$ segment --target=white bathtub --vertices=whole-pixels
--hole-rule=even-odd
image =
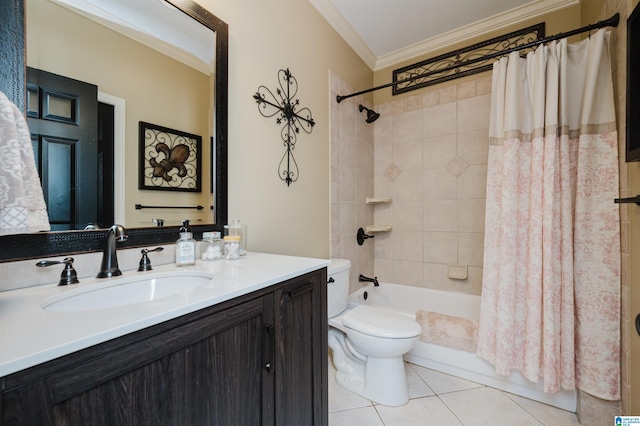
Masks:
[[[544,393],[542,383],[532,383],[516,371],[508,377],[496,374],[494,368],[491,364],[472,353],[419,341],[414,349],[405,355],[405,360],[418,365],[489,386],[573,412],[576,412],[577,398],[576,391],[561,391],[556,394]],[[432,311],[478,321],[480,313],[480,297],[456,292],[449,292],[381,282],[379,288],[369,284],[349,296],[349,303],[370,305],[403,313],[414,318],[418,310]]]

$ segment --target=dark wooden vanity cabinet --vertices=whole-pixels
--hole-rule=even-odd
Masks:
[[[292,425],[327,425],[327,345],[326,270],[322,269],[284,282],[65,356],[0,379],[2,398],[0,403],[2,425],[225,425]]]

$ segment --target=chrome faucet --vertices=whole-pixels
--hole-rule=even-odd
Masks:
[[[101,268],[96,277],[99,278],[103,278],[123,275],[118,266],[116,242],[126,241],[128,237],[126,233],[126,229],[121,225],[115,224],[107,231],[107,239],[103,255]]]
[[[360,274],[359,278],[359,282],[370,282],[374,284],[374,286],[379,286],[379,284],[377,278],[378,277],[370,278],[365,276],[361,274]]]

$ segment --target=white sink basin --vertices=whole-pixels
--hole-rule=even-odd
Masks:
[[[73,312],[112,308],[154,301],[171,297],[180,296],[185,297],[189,293],[211,282],[214,274],[198,271],[170,271],[172,272],[146,273],[129,277],[123,277],[102,281],[65,291],[60,294],[45,299],[41,304],[41,308],[48,312]]]

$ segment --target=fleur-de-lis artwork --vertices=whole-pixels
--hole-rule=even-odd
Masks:
[[[180,144],[171,149],[170,147],[164,143],[160,143],[156,145],[156,151],[164,154],[164,158],[159,162],[157,160],[158,157],[149,159],[149,163],[153,168],[153,177],[162,177],[165,181],[170,182],[174,178],[169,173],[176,167],[178,177],[183,177],[187,175],[187,169],[184,164],[189,157],[190,150],[188,146],[184,144]]]
[[[298,89],[297,81],[288,69],[284,70],[280,69],[278,73],[279,86],[275,95],[266,87],[261,85],[253,97],[257,102],[259,112],[265,117],[269,118],[277,115],[276,124],[284,124],[280,133],[286,150],[279,164],[278,172],[280,179],[286,182],[288,186],[299,178],[299,169],[293,154],[300,128],[309,135],[315,124],[310,109],[306,107],[299,110],[299,100],[295,99]]]
[[[201,192],[201,136],[195,135],[140,121],[139,127],[140,149],[140,164],[139,189],[150,189]]]

